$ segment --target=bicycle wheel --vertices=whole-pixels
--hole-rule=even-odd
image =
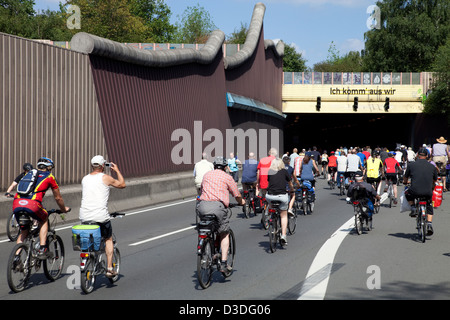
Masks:
[[[7,235],[9,239],[13,242],[15,242],[17,239],[20,233],[20,228],[13,212],[8,218],[7,223]]]
[[[355,214],[355,229],[358,235],[361,235],[362,233],[362,227],[363,229],[361,215],[359,211],[358,210]]]
[[[268,205],[266,205],[262,213],[261,222],[262,225],[265,230],[267,230],[269,226],[269,224],[268,219],[269,221],[268,212]]]
[[[8,260],[7,273],[7,280],[9,288],[13,291],[17,293],[23,291],[26,287],[28,283],[31,272],[31,270],[29,266],[31,254],[30,253],[30,248],[26,243],[16,244],[13,249]],[[18,253],[16,256],[16,251]]]
[[[226,278],[232,275],[233,271],[235,255],[236,251],[236,245],[234,233],[230,228],[229,233],[229,245],[227,261],[227,265],[231,267],[231,271],[223,273],[221,274]]]
[[[246,218],[248,219],[250,216],[250,206],[248,201],[247,199],[243,207],[243,212]]]
[[[307,215],[308,211],[308,206],[306,198],[305,200],[304,198],[302,202],[302,206],[303,214],[306,215]]]
[[[276,218],[272,218],[271,220],[270,218],[268,230],[269,232],[269,243],[271,252],[273,253],[277,250],[278,234],[278,227],[277,220]]]
[[[54,281],[60,277],[63,270],[64,260],[65,254],[64,245],[62,239],[57,235],[48,236],[47,240],[49,252],[49,255],[47,259],[43,261],[43,267],[45,276],[51,281]]]
[[[95,269],[96,261],[93,257],[89,257],[87,261],[84,269],[81,273],[81,285],[82,291],[86,294],[87,294],[91,293],[94,289],[95,279]]]
[[[295,232],[297,224],[297,210],[294,205],[293,210],[293,215],[290,215],[288,212],[288,231],[290,235],[293,235]]]
[[[197,276],[199,283],[203,289],[208,288],[211,282],[212,273],[213,269],[212,263],[213,257],[213,252],[211,240],[207,237],[203,242],[201,252],[197,257]]]
[[[426,215],[423,215],[423,210],[425,210],[425,208],[420,207],[420,209],[418,213],[417,224],[418,233],[420,241],[423,243],[426,241],[427,227],[426,219]]]
[[[112,265],[113,269],[117,274],[113,277],[107,279],[112,283],[117,282],[120,276],[120,271],[121,257],[119,249],[116,247],[115,246],[113,250]]]

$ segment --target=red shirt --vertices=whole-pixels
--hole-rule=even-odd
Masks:
[[[330,156],[329,155],[328,160],[329,160],[328,167],[337,167],[337,157],[334,155]]]
[[[268,173],[272,160],[276,158],[273,156],[268,156],[266,157],[261,159],[259,163],[258,164],[257,170],[259,171],[259,188],[262,189],[267,189],[268,187]]]
[[[395,158],[391,157],[390,157],[386,159],[383,164],[384,165],[386,169],[386,173],[396,173],[396,167],[401,168],[398,162]]]
[[[206,201],[219,201],[223,203],[225,207],[229,207],[229,194],[231,193],[234,198],[241,196],[236,183],[232,177],[221,169],[217,169],[208,172],[204,175],[201,186],[202,188],[202,193],[199,200]]]

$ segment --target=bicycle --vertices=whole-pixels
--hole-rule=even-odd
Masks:
[[[270,213],[269,222],[268,232],[269,238],[269,243],[271,252],[274,253],[277,249],[277,243],[279,243],[281,248],[284,246],[281,240],[282,231],[281,228],[281,218],[279,206],[282,203],[279,201],[272,201],[269,208],[269,215]],[[288,230],[291,235],[295,232],[296,222],[296,210],[295,213],[295,218],[292,218],[290,222],[289,217],[288,218]]]
[[[352,203],[354,209],[355,215],[354,213],[355,219],[355,229],[358,235],[362,235],[363,230],[365,224],[368,231],[372,230],[372,219],[370,219],[367,213],[368,209],[365,205],[365,204],[364,200],[354,200],[350,203]]]
[[[33,269],[37,272],[42,264],[46,278],[52,282],[56,280],[60,277],[63,270],[65,251],[63,242],[60,236],[56,234],[55,225],[56,227],[56,214],[49,223],[49,226],[47,238],[48,252],[44,260],[39,259],[38,255],[40,246],[39,235],[40,228],[33,224],[33,219],[29,217],[26,212],[21,211],[17,213],[19,224],[21,230],[29,230],[28,234],[22,243],[15,245],[8,259],[7,272],[7,281],[11,290],[16,293],[23,291],[28,285]],[[60,210],[53,209],[48,211],[49,217],[54,213],[63,214]],[[64,220],[64,216],[60,217]]]
[[[426,240],[427,230],[427,208],[428,198],[424,197],[420,197],[415,199],[415,201],[414,205],[416,209],[416,215],[417,213],[416,222],[416,226],[418,233],[418,237],[423,244]]]
[[[105,238],[103,237],[99,238],[95,237],[91,234],[86,240],[78,234],[73,233],[72,239],[73,249],[76,251],[81,251],[80,256],[81,284],[81,288],[84,293],[87,294],[91,293],[95,287],[95,282],[97,277],[107,272],[107,262],[105,250]],[[113,232],[113,247],[112,265],[116,275],[112,277],[107,277],[111,284],[118,281],[119,277],[121,258],[120,252],[117,246],[117,240]],[[109,214],[112,218],[123,217],[125,213],[114,212]],[[89,226],[98,227],[98,233],[99,231],[99,226],[94,222],[85,222],[80,226]]]
[[[20,233],[20,228],[19,223],[18,223],[14,213],[11,213],[7,220],[7,235],[9,239],[13,242],[15,242],[17,239]]]
[[[252,210],[254,214],[254,216],[256,216],[255,203],[254,204],[255,199],[256,191],[255,187],[251,184],[248,185],[248,190],[243,191],[243,197],[246,202],[244,206],[243,207],[243,211],[246,218],[250,218],[250,214]]]
[[[222,253],[221,255],[220,240],[220,236],[218,232],[219,224],[217,218],[214,214],[202,215],[201,219],[197,226],[198,233],[197,256],[197,277],[200,285],[203,289],[207,289],[210,285],[212,280],[212,275],[216,266],[218,272],[220,270]],[[230,227],[229,232],[229,244],[227,264],[230,267],[231,271],[222,272],[223,277],[226,278],[232,276],[236,250],[236,246],[235,237],[232,229]],[[229,218],[231,218],[232,212],[231,208],[232,208],[238,205],[230,203],[228,209]]]
[[[394,195],[393,184],[391,180],[389,179],[387,179],[388,186],[387,187],[387,193],[389,200],[389,208],[391,208],[394,201]]]
[[[301,189],[301,207],[304,215],[307,215],[308,213],[312,214],[314,210],[315,204],[315,195],[313,191],[311,191],[312,187],[312,186],[307,179],[306,181],[301,181],[300,187]]]
[[[341,196],[345,194],[345,183],[344,174],[339,174],[340,188],[339,186],[340,191],[339,195]]]

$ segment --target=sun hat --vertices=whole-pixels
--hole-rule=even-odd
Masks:
[[[447,141],[448,140],[444,139],[445,138],[441,136],[439,139],[436,139],[437,142],[442,143],[446,143]]]

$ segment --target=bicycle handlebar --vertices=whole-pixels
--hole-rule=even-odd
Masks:
[[[121,216],[125,216],[125,213],[119,212],[111,212],[113,213],[109,213],[111,217],[112,216],[114,218],[116,218],[118,216],[123,217]]]
[[[67,213],[71,211],[71,207],[67,212],[62,212],[61,210],[57,209],[53,209],[46,211],[50,214],[49,215],[54,213],[61,214]]]

